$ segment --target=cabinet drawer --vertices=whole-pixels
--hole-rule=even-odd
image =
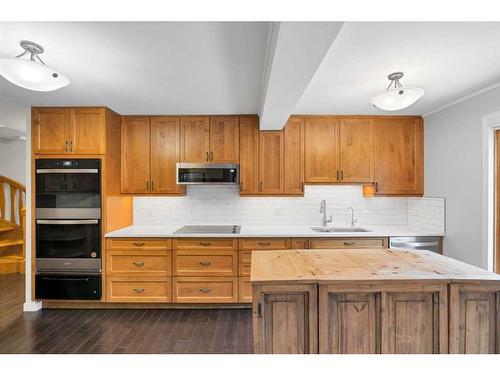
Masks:
[[[175,302],[180,303],[229,303],[238,301],[238,285],[237,277],[173,277],[173,297]]]
[[[213,250],[173,250],[173,274],[176,276],[237,276],[237,251]]]
[[[108,251],[106,255],[106,275],[111,276],[128,276],[132,275],[155,276],[171,276],[171,251],[151,251],[133,250],[123,251],[115,250],[113,251]]]
[[[271,250],[275,250],[290,249],[290,238],[245,238],[240,240],[240,250],[264,250],[268,249]]]
[[[237,242],[238,242],[236,238],[174,238],[173,241],[173,249],[179,250],[198,249],[208,249],[229,250],[233,250],[237,249]]]
[[[242,302],[252,302],[252,285],[250,281],[250,277],[240,277],[238,278],[239,286],[239,301]]]
[[[292,238],[291,241],[291,249],[309,249],[310,247],[310,240],[307,238]]]
[[[107,302],[131,302],[135,303],[148,302],[171,302],[171,278],[137,277],[132,278],[128,277],[109,277],[106,279],[107,295]]]
[[[113,249],[121,250],[171,250],[171,239],[155,239],[133,238],[118,238],[114,239],[107,238],[107,250],[115,250]]]
[[[250,276],[251,268],[251,251],[240,251],[239,254],[239,276]]]
[[[387,248],[388,243],[387,238],[314,238],[310,241],[312,249],[324,249],[347,248],[368,248],[372,247],[383,248]]]

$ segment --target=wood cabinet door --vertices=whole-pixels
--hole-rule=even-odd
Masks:
[[[209,134],[210,130],[209,117],[191,116],[181,117],[180,146],[181,158],[181,162],[188,163],[205,163],[209,162],[210,154]]]
[[[239,149],[240,153],[240,195],[255,195],[259,193],[259,126],[258,117],[254,116],[246,116],[244,117],[240,117],[240,140],[239,138],[240,145]]]
[[[289,119],[284,129],[284,146],[285,150],[284,161],[284,184],[285,194],[296,195],[304,194],[304,127],[302,118],[292,118],[294,119]]]
[[[331,117],[305,118],[305,182],[317,183],[338,182],[338,119]]]
[[[450,354],[489,354],[500,353],[500,285],[495,286],[486,284],[482,286],[475,284],[469,286],[457,284],[451,284],[450,289]]]
[[[423,124],[421,118],[384,118],[375,120],[374,129],[375,167],[375,172],[376,194],[385,195],[423,195]]]
[[[259,194],[284,194],[284,133],[281,131],[261,131],[259,135],[260,140],[259,145]]]
[[[150,189],[152,193],[167,194],[185,194],[185,186],[176,184],[176,165],[180,160],[180,119],[176,116],[164,116],[162,117],[151,117],[151,123],[150,127],[151,131],[150,139],[151,155],[151,185]]]
[[[122,118],[121,135],[121,187],[122,193],[146,193],[150,192],[150,121],[149,117],[143,116],[125,116]]]
[[[335,286],[329,285],[320,285],[319,298],[319,352],[329,354],[373,354],[380,353],[380,339],[377,333],[380,322],[380,309],[379,305],[380,293],[343,293],[335,290]]]
[[[423,292],[383,292],[381,296],[381,353],[386,354],[421,354],[446,353],[448,346],[447,338],[448,330],[446,318],[448,312],[444,300],[448,298],[445,293],[425,291]]]
[[[253,290],[253,313],[254,351],[258,354],[302,354],[318,352],[317,341],[317,285],[254,285]]]
[[[70,149],[73,154],[105,154],[105,108],[73,108],[70,112]]]
[[[41,154],[63,154],[69,152],[70,126],[70,110],[67,108],[37,108],[32,110],[32,122],[33,126],[32,135],[32,139],[34,153]]]
[[[209,161],[215,163],[230,163],[239,164],[239,117],[231,116],[218,116],[210,118],[210,150]]]
[[[373,120],[364,118],[341,118],[339,125],[339,170],[340,182],[351,183],[374,182],[374,164],[373,141]]]

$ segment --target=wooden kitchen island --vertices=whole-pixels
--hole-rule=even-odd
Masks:
[[[253,323],[255,353],[500,353],[500,275],[427,251],[398,251],[379,249],[289,250],[253,252],[251,276],[253,291]]]

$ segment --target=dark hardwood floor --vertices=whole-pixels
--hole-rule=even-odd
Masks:
[[[24,291],[21,277],[0,278],[0,283],[6,287],[7,293],[2,292],[0,300],[1,321],[0,336],[0,353],[162,353],[252,353],[252,318],[251,309],[188,309],[176,310],[172,309],[142,310],[123,309],[109,310],[71,309],[45,309],[35,313],[22,313]]]

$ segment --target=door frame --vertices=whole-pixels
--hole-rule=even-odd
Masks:
[[[497,204],[495,198],[495,194],[497,182],[496,167],[496,141],[495,132],[500,130],[500,111],[489,114],[483,117],[483,204],[482,265],[486,270],[500,272],[500,263],[498,269],[494,264],[500,260],[500,239],[497,247],[495,243],[495,208]],[[500,174],[498,177],[498,184],[500,184]]]

